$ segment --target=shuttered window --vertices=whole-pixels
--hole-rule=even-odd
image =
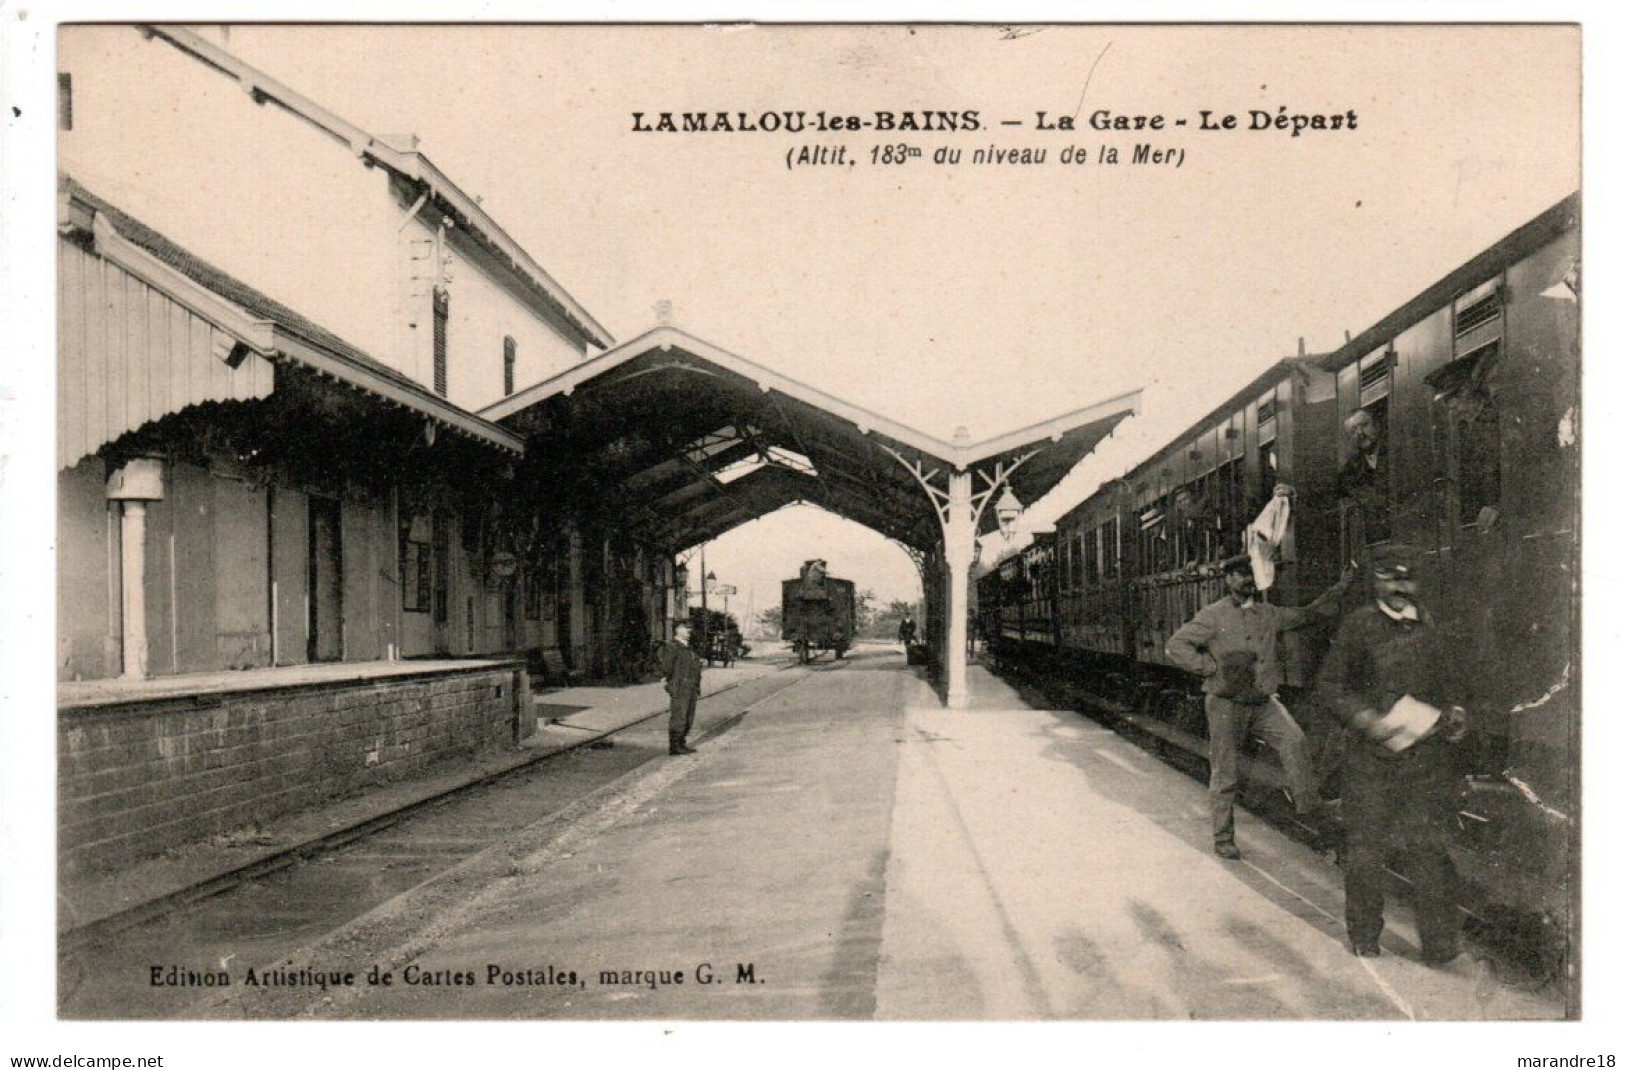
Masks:
[[[447,334],[449,314],[449,297],[444,290],[436,289],[434,293],[433,306],[433,386],[435,393],[446,397],[448,389],[447,350]]]
[[[1496,319],[1500,314],[1500,297],[1497,291],[1493,290],[1486,295],[1459,309],[1456,314],[1456,328],[1455,332],[1458,337]]]
[[[511,337],[505,337],[504,342],[503,370],[504,396],[509,396],[515,391],[515,371],[517,352],[516,341]]]
[[[1390,371],[1391,363],[1390,354],[1386,351],[1381,351],[1362,358],[1359,364],[1359,407],[1367,407],[1377,400],[1388,396],[1390,389]]]

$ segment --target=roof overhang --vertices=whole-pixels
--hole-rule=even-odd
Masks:
[[[672,549],[692,545],[796,501],[814,504],[918,549],[929,549],[941,538],[937,506],[919,480],[940,480],[950,471],[976,471],[986,479],[1005,478],[1019,498],[1030,504],[1046,493],[1122,421],[1139,410],[1138,390],[981,442],[942,440],[777,372],[677,329],[662,326],[482,410],[480,415],[526,435],[529,453],[590,459],[596,472],[609,472],[628,502],[628,519]],[[726,479],[740,464],[758,466],[738,479]],[[983,510],[982,530],[997,525],[992,509]]]
[[[222,361],[238,362],[251,353],[276,363],[292,363],[390,405],[413,411],[434,425],[512,454],[523,453],[523,438],[399,376],[387,375],[314,338],[291,323],[257,317],[122,234],[108,214],[70,187],[58,193],[58,231],[85,242],[100,256],[132,274],[174,302],[190,310],[236,341],[231,350],[215,354]]]

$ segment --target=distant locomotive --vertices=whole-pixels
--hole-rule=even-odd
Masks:
[[[979,582],[980,624],[1001,663],[1077,686],[1179,750],[1205,755],[1206,724],[1195,680],[1170,666],[1163,647],[1171,632],[1223,593],[1221,566],[1244,552],[1244,529],[1271,503],[1277,483],[1292,487],[1287,535],[1273,559],[1276,575],[1269,599],[1288,606],[1306,604],[1381,541],[1398,540],[1422,547],[1433,561],[1424,599],[1465,635],[1458,654],[1469,663],[1475,691],[1466,697],[1472,728],[1453,857],[1478,894],[1477,910],[1541,918],[1565,931],[1573,915],[1578,781],[1579,236],[1577,195],[1560,202],[1330,354],[1280,361],[1120,480],[1108,483]],[[1310,631],[1282,636],[1289,704],[1313,739],[1330,729],[1310,690],[1329,635]],[[1347,491],[1354,447],[1344,422],[1366,412],[1382,446],[1359,494]],[[1271,756],[1247,765],[1256,781],[1281,783]]]
[[[799,577],[783,581],[782,617],[784,638],[792,644],[801,662],[806,662],[825,650],[832,651],[836,659],[842,658],[852,642],[856,624],[855,588],[853,582],[828,576],[825,561],[809,559],[801,568]]]

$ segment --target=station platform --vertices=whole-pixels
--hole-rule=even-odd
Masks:
[[[467,788],[603,738],[667,712],[667,697],[660,681],[630,686],[586,686],[543,690],[532,695],[536,726],[517,746],[458,762],[257,825],[186,845],[91,878],[64,878],[58,886],[58,934],[65,939],[145,920],[174,904],[203,897],[245,874],[265,872],[386,823],[401,815]],[[218,688],[209,680],[113,682],[62,685],[58,702],[77,708],[132,701],[154,700],[212,690],[242,689],[252,683],[245,673],[219,673]],[[783,659],[760,659],[707,669],[702,679],[702,697],[718,694],[785,667]],[[317,686],[336,678],[355,679],[356,665],[306,667],[296,674],[277,669],[274,687]],[[446,666],[468,668],[470,661],[376,663],[367,679],[429,673]]]
[[[1112,1021],[1550,1021],[1565,1018],[1563,996],[1550,985],[1527,986],[1472,951],[1444,968],[1421,964],[1409,911],[1393,903],[1380,959],[1358,959],[1347,950],[1340,869],[1249,813],[1237,815],[1242,862],[1221,861],[1211,851],[1205,786],[1078,712],[1037,708],[979,666],[970,667],[970,708],[950,710],[899,654],[874,652],[753,703],[749,716],[681,762],[659,763],[568,829],[521,834],[457,877],[397,898],[336,939],[308,948],[296,963],[366,962],[476,980],[469,987],[359,987],[320,1001],[307,993],[232,993],[203,1016],[240,1018],[661,1020]],[[572,979],[565,985],[501,982],[541,967]]]

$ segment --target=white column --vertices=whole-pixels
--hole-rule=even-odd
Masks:
[[[122,649],[122,676],[127,679],[146,679],[148,675],[148,644],[145,626],[146,615],[144,600],[146,551],[145,546],[146,501],[126,500],[121,503]]]
[[[164,499],[164,463],[158,458],[136,458],[109,474],[106,491],[107,499],[120,502],[121,644],[121,676],[127,679],[145,679],[148,675],[148,639],[145,626],[146,503]]]
[[[963,709],[968,705],[967,668],[967,629],[968,581],[975,548],[975,524],[971,501],[971,475],[969,471],[955,471],[949,475],[948,515],[944,525],[944,558],[948,576],[947,621],[946,638],[947,706],[951,709]]]

